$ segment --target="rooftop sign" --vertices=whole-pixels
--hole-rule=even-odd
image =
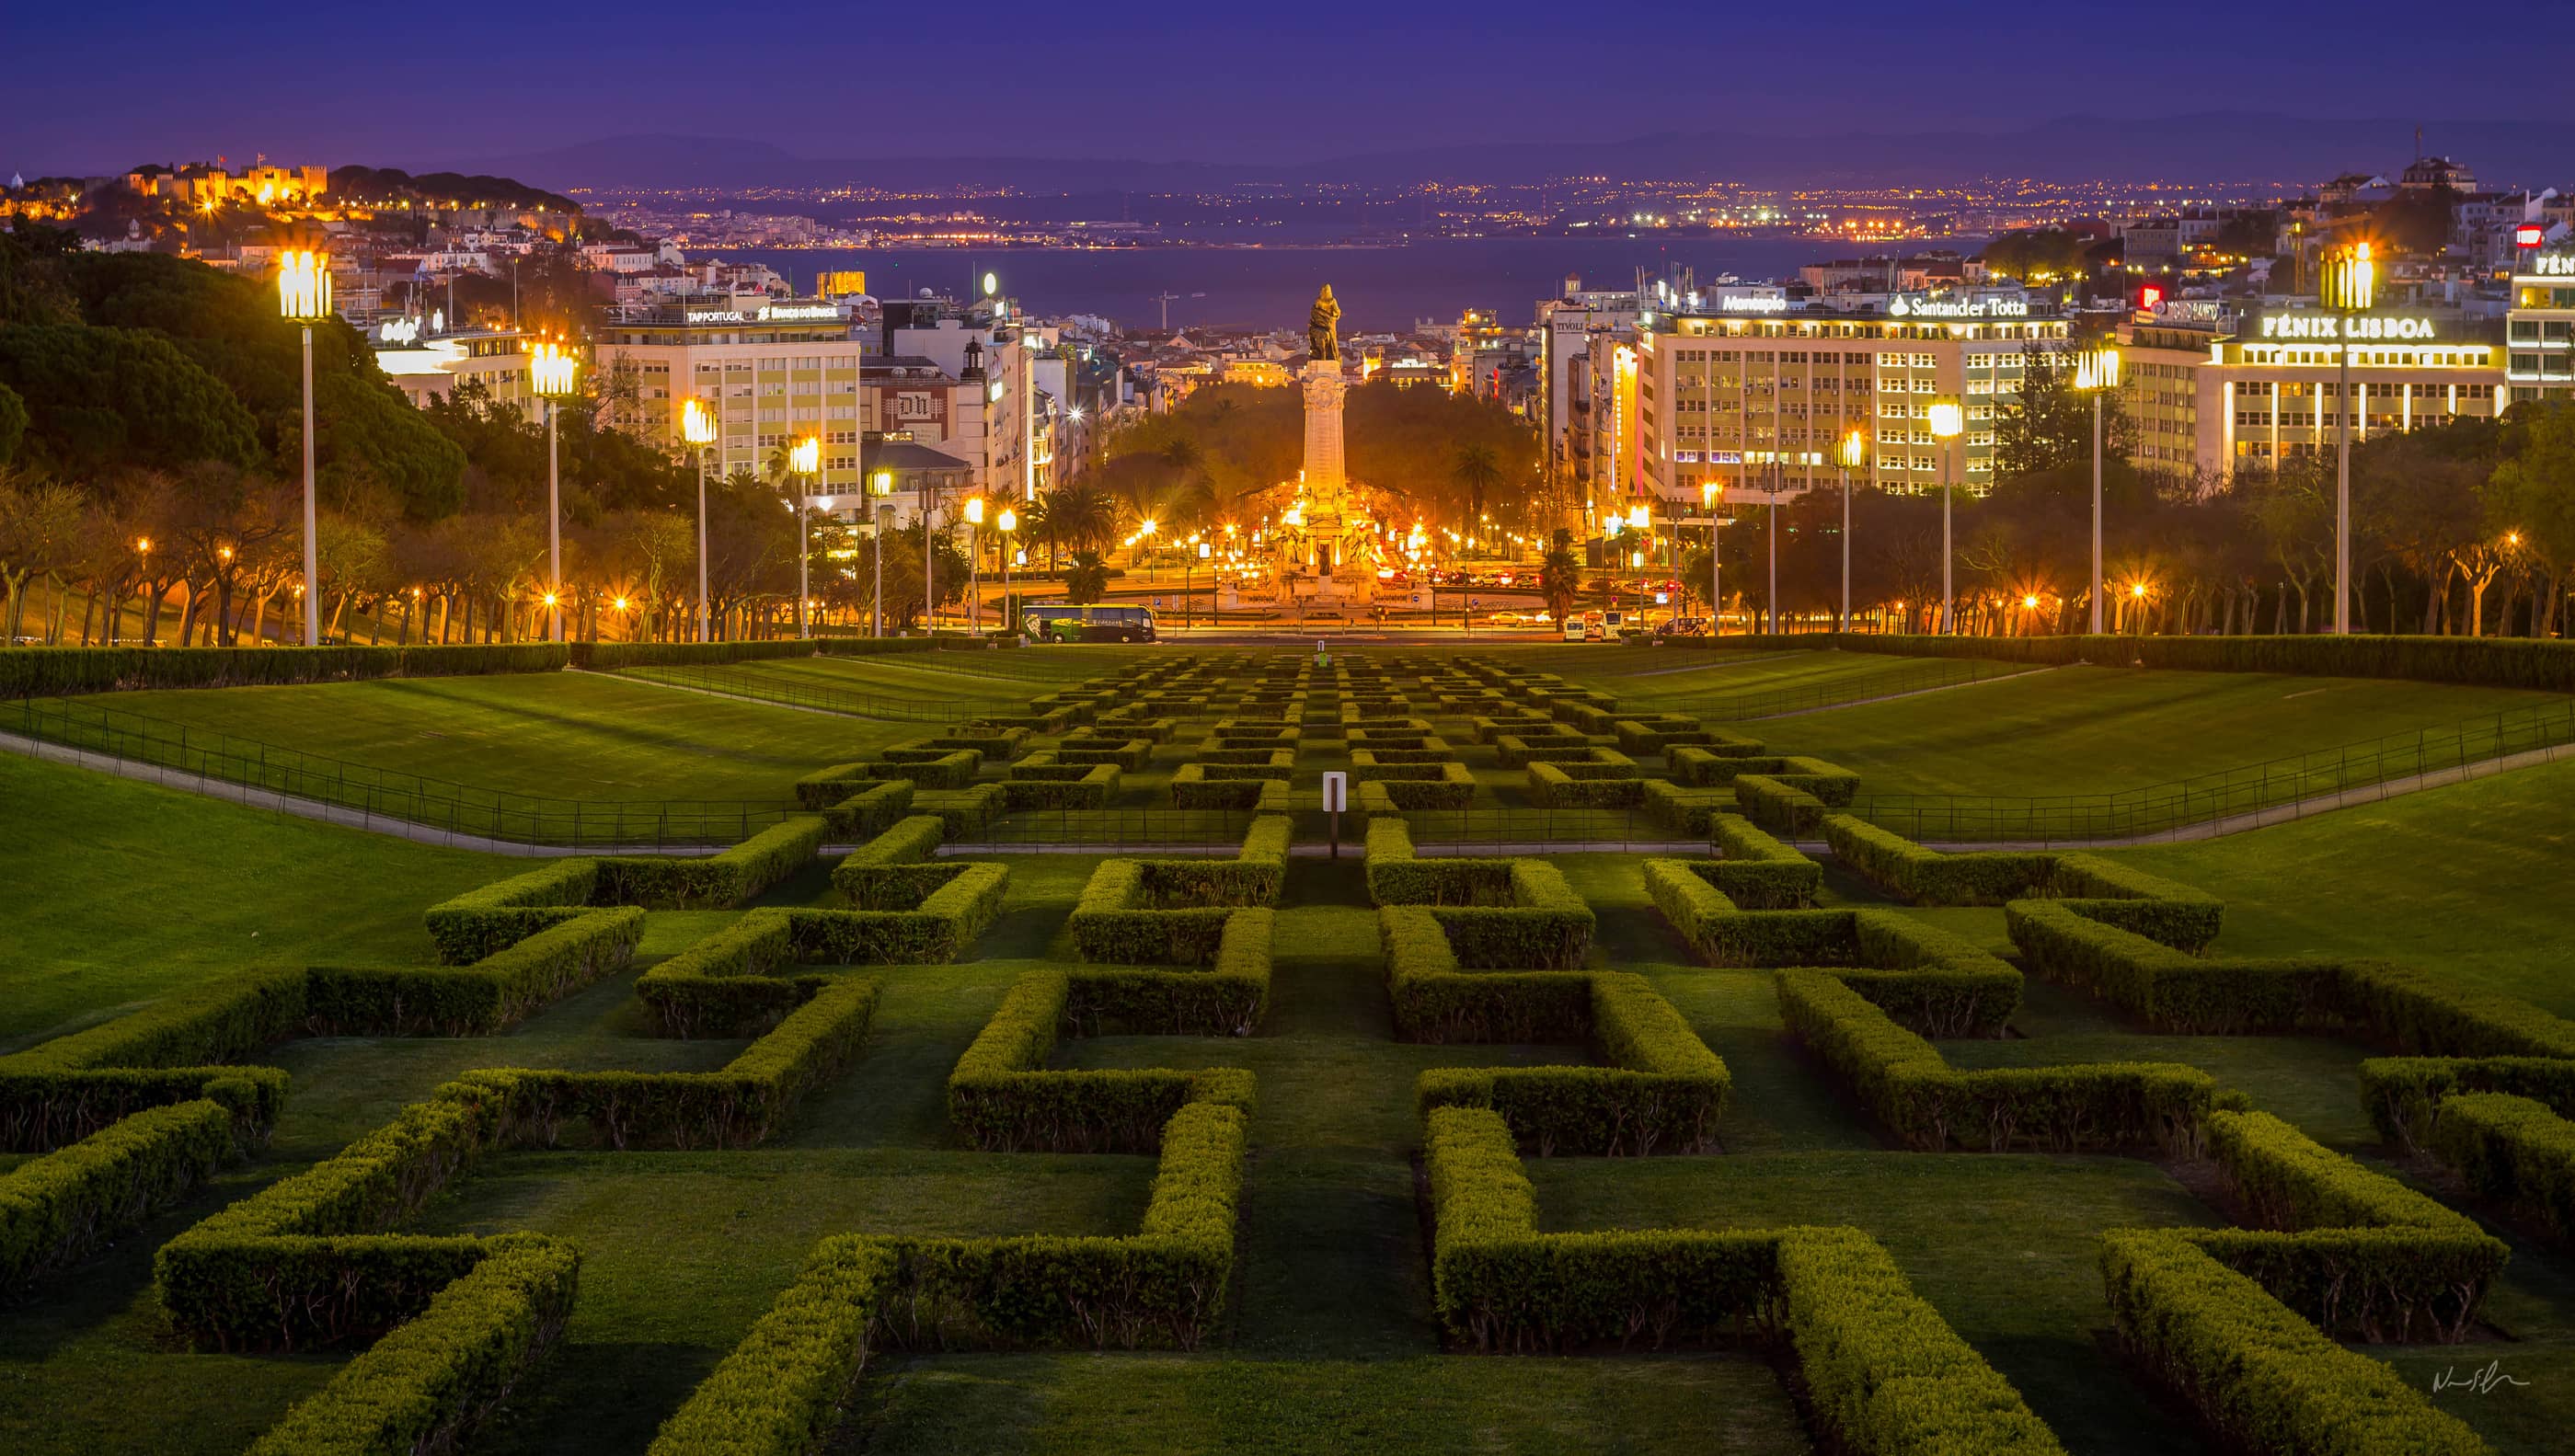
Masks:
[[[2297,341],[2423,341],[2435,338],[2433,321],[2425,318],[2385,317],[2352,317],[2346,322],[2341,316],[2330,314],[2287,314],[2262,317],[2257,337],[2266,340]]]
[[[1890,316],[1944,319],[1979,318],[2026,318],[2030,312],[2027,300],[1996,298],[1973,300],[1938,299],[1914,295],[1897,295],[1889,299],[1887,311]]]

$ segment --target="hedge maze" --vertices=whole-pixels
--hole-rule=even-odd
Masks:
[[[2550,1450],[2575,1408],[2542,1385],[2468,1405],[2429,1387],[2424,1370],[2488,1362],[2540,1382],[2575,1227],[2575,1021],[2391,958],[2235,953],[2223,889],[2104,850],[1942,849],[1855,815],[1859,775],[1797,750],[1793,721],[1757,739],[1536,668],[1620,655],[1154,651],[1058,676],[1018,711],[881,746],[785,781],[775,823],[701,854],[605,852],[519,860],[424,910],[418,962],[254,963],[0,1055],[0,1301],[39,1311],[125,1259],[151,1336],[134,1369],[309,1370],[245,1434],[255,1452],[647,1450],[658,1456],[804,1456],[844,1450],[1727,1450],[1929,1456],[2211,1449],[2344,1456]],[[651,1225],[676,1261],[728,1243],[773,1182],[800,1235],[726,1258],[726,1313],[675,1354],[619,1322],[693,1319],[639,1277],[584,1187],[627,1170],[727,1185],[701,1221]],[[1324,771],[1348,772],[1356,843],[1326,857],[1314,803]],[[202,1376],[155,1382],[176,1450],[242,1447],[188,1431]],[[1542,843],[1441,836],[1476,813],[1560,816]],[[351,1095],[334,1071],[383,1046],[435,1051]],[[1172,833],[1088,845],[1069,827],[1179,811]],[[64,1451],[81,1442],[11,1420],[0,1396],[0,1445]],[[2291,1038],[2278,1076],[2245,1076],[2264,1038]],[[311,1103],[355,1107],[341,1136],[308,1131]],[[535,1029],[602,1027],[575,1051]]]

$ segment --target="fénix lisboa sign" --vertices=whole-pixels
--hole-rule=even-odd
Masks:
[[[2427,341],[2435,338],[2434,324],[2428,318],[2367,316],[2345,318],[2331,314],[2287,314],[2262,317],[2257,337],[2266,340],[2293,341]]]

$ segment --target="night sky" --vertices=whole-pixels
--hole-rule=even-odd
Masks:
[[[724,5],[638,0],[613,5],[412,7],[56,3],[14,5],[0,32],[0,173],[89,172],[218,154],[427,168],[521,155],[603,137],[661,133],[762,140],[807,157],[1002,155],[1285,163],[1430,144],[1616,140],[1659,131],[1722,128],[1789,134],[2003,128],[2072,112],[2141,117],[2214,110],[2278,110],[2318,118],[2417,114],[2497,121],[2559,110],[2545,77],[2575,58],[2575,8],[2547,4],[2453,14],[2393,0],[2347,0],[2328,6],[2173,0],[2150,8],[1984,3],[1930,24],[1920,0],[1840,0],[1832,5],[1646,5],[1617,0],[1492,0],[1468,6],[1317,0],[1093,6],[1024,3]]]

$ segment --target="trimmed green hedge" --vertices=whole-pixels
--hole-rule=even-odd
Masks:
[[[1774,974],[1786,1029],[1843,1078],[1865,1110],[1909,1146],[1932,1151],[1955,1145],[2001,1151],[2023,1142],[2054,1151],[2108,1150],[2153,1145],[2189,1148],[2195,1141],[2216,1089],[2213,1077],[2195,1068],[2162,1063],[2116,1062],[1957,1071],[1935,1049],[1830,970],[1781,969]]]
[[[1577,732],[1513,732],[1503,731],[1493,738],[1499,764],[1504,767],[1523,767],[1534,761],[1550,760],[1556,757],[1586,758],[1595,746],[1591,735]]]
[[[1357,783],[1355,806],[1359,812],[1370,815],[1390,814],[1406,810],[1466,807],[1472,800],[1477,785],[1472,772],[1459,762],[1438,763],[1438,776],[1426,779],[1377,779]]]
[[[2205,1124],[2205,1144],[2255,1228],[2195,1231],[2188,1236],[2324,1330],[2376,1341],[2459,1340],[2467,1333],[2487,1291],[2509,1257],[2507,1247],[2466,1217],[2386,1176],[2323,1147],[2279,1118],[2260,1112],[2211,1110]]]
[[[1417,857],[1407,822],[1398,817],[1381,815],[1368,819],[1363,848],[1366,880],[1373,904],[1505,905],[1511,903],[1510,861],[1500,856]]]
[[[639,905],[651,908],[718,908],[742,904],[812,862],[832,833],[830,823],[822,813],[791,816],[714,855],[696,858],[673,856],[599,856],[591,903],[605,905]]]
[[[1552,864],[1540,859],[1520,857],[1504,860],[1508,898],[1500,903],[1433,903],[1428,910],[1448,938],[1460,963],[1469,968],[1511,967],[1565,968],[1580,965],[1588,951],[1597,919],[1589,906]]]
[[[424,913],[426,925],[444,964],[468,964],[562,922],[583,915],[592,904],[597,880],[597,860],[587,857],[567,857],[469,891],[435,905]]]
[[[1520,1144],[1546,1156],[1556,1153],[1647,1156],[1660,1152],[1700,1152],[1716,1147],[1718,1123],[1730,1099],[1730,1073],[1675,1009],[1640,976],[1622,972],[1586,973],[1588,1000],[1578,1034],[1592,1043],[1606,1065],[1435,1068],[1419,1074],[1416,1101],[1423,1114],[1442,1106],[1487,1107],[1501,1114]],[[1416,974],[1394,989],[1397,996],[1416,997],[1427,989]],[[1563,999],[1550,987],[1536,998],[1551,1009]]]
[[[238,1151],[233,1110],[213,1100],[197,1099],[138,1110],[81,1140],[0,1174],[0,1303],[20,1293],[39,1276],[73,1262],[161,1212],[207,1180]]]
[[[1290,808],[1290,786],[1285,778],[1225,778],[1212,776],[1203,764],[1187,763],[1178,768],[1171,785],[1174,801],[1180,807],[1249,810],[1264,814],[1288,812]]]
[[[1535,1200],[1503,1118],[1486,1109],[1448,1106],[1425,1115],[1424,1165],[1433,1217],[1433,1299],[1444,1329],[1462,1346],[1482,1352],[1548,1352],[1643,1340],[1655,1346],[1774,1328],[1793,1357],[1811,1409],[1836,1448],[1863,1456],[2063,1456],[2063,1449],[2012,1388],[1911,1289],[1882,1247],[1855,1229],[1681,1230],[1539,1233]]]
[[[2103,1236],[2102,1270],[2114,1328],[2130,1353],[2235,1448],[2293,1456],[2491,1456],[2491,1449],[2468,1426],[2437,1408],[2386,1364],[2345,1348],[2269,1295],[2256,1280],[2231,1269],[2188,1237],[2162,1230],[2115,1230]]]
[[[1858,775],[1817,759],[1792,755],[1779,760],[1781,766],[1773,771],[1739,772],[1731,779],[1738,805],[1747,817],[1769,829],[1810,837],[1820,832],[1827,810],[1847,807],[1857,791]]]
[[[822,1241],[793,1282],[737,1346],[662,1426],[648,1456],[806,1456],[820,1449],[841,1423],[849,1396],[871,1355],[871,1332],[882,1315],[898,1258],[892,1249],[864,1237],[841,1236]]]
[[[1944,854],[1850,814],[1826,815],[1821,828],[1838,861],[1901,898],[1923,905],[1996,905],[2024,896],[2057,896],[2083,916],[2145,934],[2184,950],[2197,951],[2215,938],[2222,924],[2223,902],[2197,889],[2093,854],[2046,851],[1983,851]]]
[[[1640,779],[1639,802],[1651,819],[1684,834],[1713,837],[1716,817],[1722,814],[1741,820],[1732,790],[1684,787],[1663,778]]]
[[[1534,761],[1526,770],[1531,801],[1543,807],[1631,807],[1643,802],[1643,780],[1618,774],[1580,778],[1568,770],[1596,765]]]
[[[568,1323],[577,1289],[580,1252],[571,1244],[530,1234],[496,1237],[480,1264],[432,1297],[424,1312],[345,1365],[319,1393],[298,1404],[250,1448],[250,1456],[376,1456],[380,1453],[447,1450],[511,1392],[518,1381],[550,1353]]]
[[[461,676],[561,671],[569,659],[565,645],[522,644],[484,647],[238,647],[234,648],[0,647],[0,697],[29,698],[123,691],[289,685],[409,677]]]
[[[313,966],[306,969],[305,1012],[308,1029],[324,1035],[487,1035],[503,1030],[571,992],[618,971],[629,962],[643,931],[646,912],[634,906],[587,910],[465,966]]]
[[[1075,766],[1075,776],[1063,778],[1027,778],[1015,776],[1002,784],[1003,801],[1007,809],[1107,808],[1119,790],[1123,770],[1117,764],[1105,762],[1083,768]]]
[[[943,873],[926,886],[921,872],[946,838],[946,825],[937,815],[909,815],[848,854],[833,868],[832,888],[848,903],[857,909],[909,909],[917,907],[922,897],[949,877]]]
[[[1000,1150],[1149,1151],[1169,1120],[1188,1105],[1210,1102],[1248,1111],[1254,1095],[1254,1074],[1241,1068],[1054,1070],[1047,1066],[1060,1035],[1111,1026],[1135,1034],[1245,1034],[1265,1007],[1271,968],[1272,912],[1262,907],[1231,911],[1224,945],[1208,971],[1112,970],[1037,971],[1020,978],[954,1069],[947,1088],[951,1123],[975,1146]]]
[[[2561,1244],[2575,1237],[2575,1126],[2548,1105],[2529,1098],[2497,1093],[2467,1093],[2443,1099],[2433,1147],[2440,1159],[2454,1167],[2477,1196],[2511,1208],[2543,1228]]]
[[[958,789],[934,789],[915,792],[911,806],[913,811],[941,816],[951,841],[961,840],[999,820],[1005,814],[1004,787],[1000,782],[985,782]]]
[[[1096,868],[1067,923],[1084,958],[1096,962],[1208,964],[1228,934],[1232,908],[1275,905],[1283,888],[1291,824],[1286,815],[1262,814],[1248,828],[1241,855],[1234,859],[1108,859]]]
[[[1707,832],[1720,858],[1694,863],[1693,870],[1739,905],[1751,909],[1803,908],[1812,904],[1821,884],[1821,864],[1734,814],[1712,815]]]
[[[1086,765],[1113,763],[1129,772],[1141,772],[1149,763],[1155,741],[1148,737],[1111,737],[1095,739],[1067,739],[1054,751],[1056,760],[1065,764]]]
[[[1743,911],[1709,879],[1705,862],[1655,858],[1642,865],[1648,895],[1673,926],[1711,965],[1824,966],[1902,1026],[1925,1035],[1949,1037],[2000,1036],[2017,1008],[2022,988],[2020,972],[1959,936],[1914,917],[1883,909],[1811,909]]]

